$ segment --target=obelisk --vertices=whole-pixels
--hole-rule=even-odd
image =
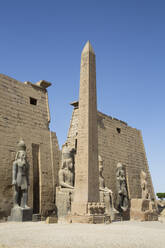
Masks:
[[[77,149],[75,171],[75,191],[74,198],[71,211],[73,215],[80,215],[82,216],[87,214],[89,206],[89,203],[99,203],[99,179],[98,156],[98,141],[97,118],[97,107],[96,84],[96,71],[95,54],[93,48],[88,40],[83,49],[81,56],[80,80],[79,101],[79,113],[78,126]]]

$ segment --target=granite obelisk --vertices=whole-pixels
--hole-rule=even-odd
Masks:
[[[74,199],[72,205],[72,215],[86,215],[88,211],[88,207],[89,203],[99,203],[99,179],[98,156],[98,141],[97,118],[97,107],[96,84],[96,71],[95,54],[93,49],[89,41],[88,41],[84,47],[81,56],[80,80],[79,101],[79,111],[78,134],[77,153],[76,157],[75,176],[75,190]]]

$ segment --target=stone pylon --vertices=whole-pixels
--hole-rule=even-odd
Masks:
[[[84,47],[81,56],[80,80],[79,103],[79,111],[78,134],[77,153],[76,157],[75,176],[75,190],[74,199],[72,205],[72,215],[86,215],[89,211],[89,206],[92,206],[93,203],[99,206],[99,179],[98,156],[98,141],[97,118],[97,107],[96,84],[96,73],[95,54],[93,49],[89,41],[88,41]]]

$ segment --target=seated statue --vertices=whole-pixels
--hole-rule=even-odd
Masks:
[[[126,186],[126,182],[125,173],[123,169],[123,167],[121,163],[118,163],[117,166],[116,176],[117,182],[118,201],[118,209],[120,212],[123,211],[127,211],[128,207],[128,195]]]
[[[62,151],[62,158],[61,167],[58,174],[59,178],[59,187],[56,188],[56,204],[58,213],[58,219],[61,221],[66,217],[71,210],[71,202],[73,201],[74,187],[74,149],[70,150],[67,145],[68,144],[64,144]]]
[[[149,194],[147,184],[146,177],[147,177],[145,172],[142,170],[141,173],[141,185],[142,195],[142,199],[149,199]]]
[[[73,163],[73,157],[71,152],[65,144],[65,147],[63,149],[62,158],[62,162],[61,169],[59,171],[59,187],[60,185],[62,189],[63,188],[74,189],[74,180]]]
[[[61,187],[62,188],[74,189],[73,184],[74,175],[73,174],[73,167],[72,158],[69,158],[65,160],[62,165],[61,169],[59,171],[59,184]]]
[[[14,185],[14,207],[29,208],[27,205],[28,194],[29,178],[29,165],[27,161],[26,152],[26,148],[25,144],[23,140],[21,140],[18,144],[18,152],[17,152],[15,160],[13,164],[13,168],[12,185]]]
[[[105,180],[103,176],[103,160],[101,156],[99,155],[98,159],[99,163],[99,188],[100,192],[103,192],[103,198],[104,198],[103,200],[104,202],[107,195],[108,199],[108,205],[110,205],[106,207],[106,212],[108,212],[108,209],[111,209],[113,212],[118,213],[118,212],[114,207],[113,193],[109,188],[105,187]]]

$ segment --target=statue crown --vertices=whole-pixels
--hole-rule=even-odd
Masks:
[[[26,146],[23,140],[20,140],[17,146],[18,146],[18,150],[21,151],[26,151]]]

